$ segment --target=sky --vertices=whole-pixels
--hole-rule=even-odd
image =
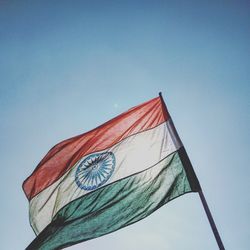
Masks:
[[[250,246],[249,214],[250,210],[250,152],[250,60],[250,2],[241,0],[213,1],[146,1],[98,1],[78,0],[72,1],[58,0],[30,1],[0,0],[0,142],[1,170],[0,195],[1,199],[0,249],[23,250],[35,237],[28,220],[28,202],[22,190],[22,183],[52,146],[64,139],[83,133],[97,126],[132,107],[157,96],[161,91],[179,134],[187,151],[199,180],[226,249],[248,250]],[[108,235],[67,248],[77,250],[118,250],[173,250],[218,249],[197,193],[190,193],[170,202],[142,221]]]

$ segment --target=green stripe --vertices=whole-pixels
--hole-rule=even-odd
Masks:
[[[178,152],[172,154],[153,167],[145,171],[121,180],[90,193],[73,201],[60,210],[49,225],[41,232],[33,242],[29,245],[27,249],[44,249],[48,250],[53,249],[58,249],[101,236],[117,230],[136,222],[144,218],[169,201],[187,192],[192,192],[191,188],[181,161]],[[152,178],[152,171],[158,171]]]

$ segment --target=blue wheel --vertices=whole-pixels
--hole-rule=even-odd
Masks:
[[[111,152],[106,152],[102,153],[95,153],[90,155],[80,162],[79,166],[77,168],[75,175],[75,181],[78,187],[85,190],[93,190],[101,186],[108,181],[108,180],[111,176],[114,170],[115,166],[115,157],[113,153]]]

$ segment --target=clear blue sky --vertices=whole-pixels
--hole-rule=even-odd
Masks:
[[[250,246],[249,216],[250,210],[249,192],[250,188],[250,59],[250,2],[241,0],[209,1],[78,1],[22,1],[0,0],[0,111],[1,199],[0,248],[14,250],[24,249],[35,237],[28,220],[28,203],[21,187],[22,182],[32,171],[48,150],[59,141],[89,130],[131,107],[156,96],[161,90],[179,133],[191,159],[227,250],[248,250]],[[68,249],[109,250],[197,250],[218,249],[197,194],[188,194],[169,203],[147,218],[133,225],[109,235],[74,246]]]

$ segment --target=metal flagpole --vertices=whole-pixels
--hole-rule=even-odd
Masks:
[[[198,192],[202,203],[208,219],[214,235],[217,242],[218,246],[220,250],[225,250],[224,246],[218,231],[215,223],[209,208],[204,195],[202,189]]]
[[[184,146],[179,149],[179,151],[180,157],[186,172],[187,172],[188,179],[190,180],[190,183],[192,190],[197,191],[201,200],[204,209],[206,214],[212,230],[219,248],[221,250],[225,250],[225,249],[213,218],[207,203],[201,187],[194,171],[191,163],[184,147]],[[163,108],[168,115],[169,113],[161,93],[160,91],[159,95],[161,99],[163,107]],[[179,137],[174,125],[172,121],[172,125],[174,129],[177,136]]]

